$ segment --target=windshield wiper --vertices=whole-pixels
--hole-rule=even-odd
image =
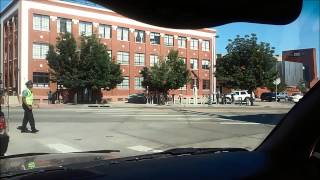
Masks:
[[[35,156],[40,155],[57,154],[69,154],[67,153],[24,153],[22,154],[17,154],[5,156],[0,156],[0,159],[6,159],[11,158],[22,157]],[[105,153],[120,152],[120,150],[96,150],[92,151],[87,151],[73,152],[69,152],[72,153]]]
[[[240,148],[173,148],[175,149],[170,149],[163,152],[161,154],[181,155],[191,155],[202,154],[215,153],[230,152],[243,151],[247,151],[246,149]]]
[[[239,148],[173,148],[175,149],[170,149],[163,152],[150,154],[143,155],[126,158],[123,160],[128,161],[135,161],[151,159],[164,157],[175,156],[189,155],[208,154],[212,153],[214,154],[218,153],[233,152],[244,151],[248,151],[247,149]],[[119,161],[115,161],[114,163],[119,163]]]

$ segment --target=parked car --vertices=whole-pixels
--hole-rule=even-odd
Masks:
[[[285,92],[281,92],[277,93],[277,98],[280,100],[288,100],[289,97],[287,93]]]
[[[289,97],[289,101],[292,101],[296,103],[300,101],[299,100],[303,97],[303,94],[301,93],[293,93],[295,94],[291,94],[293,95]]]
[[[273,92],[264,92],[266,93],[262,93],[260,97],[261,101],[267,101],[272,102],[270,101],[275,101],[276,97],[276,94]]]
[[[226,102],[229,103],[234,102],[232,101],[239,102],[241,100],[245,102],[249,101],[251,97],[251,96],[248,92],[247,90],[241,90],[237,91],[233,91],[229,94],[228,94],[224,97],[226,97]],[[252,95],[254,101],[255,98],[255,97],[256,96]]]

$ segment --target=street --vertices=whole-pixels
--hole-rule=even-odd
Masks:
[[[33,152],[38,153],[42,152],[59,153],[82,151],[102,150],[107,149],[120,150],[119,156],[126,156],[157,152],[176,147],[241,147],[251,150],[255,148],[273,128],[279,121],[284,114],[288,112],[289,108],[216,108],[155,108],[91,108],[87,107],[71,108],[41,109],[34,109],[34,115],[36,123],[36,128],[40,130],[37,134],[27,133],[21,133],[16,128],[21,125],[23,114],[23,110],[17,107],[9,110],[9,129],[10,140],[7,155]],[[7,108],[2,110],[8,119]]]

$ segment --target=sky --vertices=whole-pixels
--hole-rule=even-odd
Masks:
[[[216,45],[217,53],[225,54],[226,52],[225,48],[228,43],[228,39],[234,39],[238,35],[243,36],[247,34],[255,33],[257,36],[259,41],[267,42],[271,44],[271,46],[275,47],[276,54],[281,55],[281,51],[296,49],[312,48],[316,48],[317,54],[318,75],[320,78],[320,71],[319,73],[320,65],[319,57],[320,55],[320,32],[319,28],[320,14],[320,0],[304,0],[303,5],[302,11],[299,17],[293,22],[287,25],[270,25],[247,23],[233,23],[220,26],[213,28],[217,30],[218,39],[217,37]],[[1,12],[11,0],[0,0],[1,8]],[[86,0],[65,0],[69,1],[85,3],[88,1]]]
[[[287,25],[269,25],[250,23],[232,23],[216,27],[213,28],[217,30],[217,35],[219,36],[216,41],[216,45],[217,53],[225,54],[226,52],[225,48],[228,43],[228,39],[234,39],[238,35],[242,36],[253,33],[257,34],[258,40],[259,41],[267,42],[271,44],[271,46],[275,47],[275,54],[281,55],[283,51],[288,50],[310,48],[316,48],[317,63],[318,67],[318,77],[320,77],[320,71],[319,73],[320,65],[319,59],[320,53],[320,35],[319,25],[320,7],[320,0],[304,0],[303,5],[302,11],[299,17],[293,22]]]

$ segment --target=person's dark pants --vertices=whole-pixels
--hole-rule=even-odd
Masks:
[[[22,126],[22,130],[26,130],[27,129],[27,125],[28,121],[31,127],[31,130],[36,130],[35,125],[35,123],[33,115],[32,108],[31,110],[26,106],[28,105],[23,104],[22,106],[24,110],[24,116]]]

